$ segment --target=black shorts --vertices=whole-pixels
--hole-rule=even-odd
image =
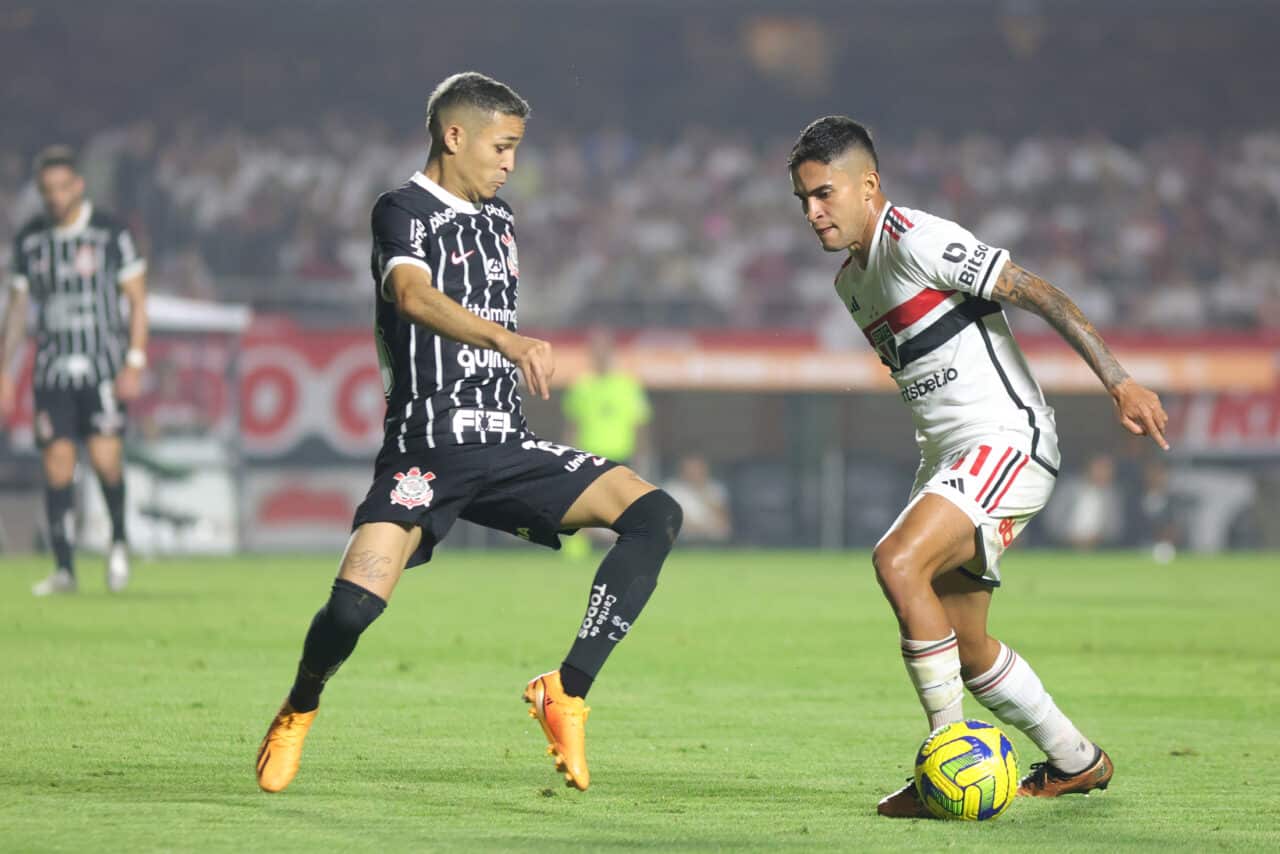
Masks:
[[[43,447],[57,439],[79,440],[91,436],[122,436],[125,423],[126,406],[116,398],[113,381],[104,381],[97,384],[76,388],[37,388],[34,394],[34,430],[38,446]]]
[[[355,513],[352,530],[368,522],[392,522],[422,527],[422,543],[406,564],[408,568],[428,561],[457,518],[507,533],[559,550],[559,533],[574,533],[561,528],[560,522],[573,502],[602,474],[618,466],[616,462],[531,436],[525,439],[496,444],[477,444],[424,449],[403,454],[393,445],[385,445],[376,462],[373,486]]]

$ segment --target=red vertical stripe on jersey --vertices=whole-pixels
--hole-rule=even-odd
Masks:
[[[898,209],[894,208],[890,210],[889,215],[893,217],[907,228],[914,228],[913,222],[909,221]]]
[[[863,331],[868,334],[871,328],[884,322],[888,323],[892,332],[898,333],[919,320],[956,292],[952,290],[938,290],[927,288],[864,326]]]
[[[991,446],[982,445],[980,446],[978,455],[970,471],[970,476],[977,476],[982,469],[991,451]]]
[[[958,470],[963,464],[967,458],[967,454],[962,454],[958,460],[949,468],[952,471]]]
[[[1025,467],[1030,458],[1029,456],[1023,458],[1016,468],[1014,469],[1010,478],[992,505],[986,512],[991,515],[996,509],[1005,495],[1013,484],[1024,466]]]
[[[899,241],[900,237],[897,231],[892,227],[887,218],[882,226],[882,230],[884,231],[895,240],[895,242]]]
[[[1013,448],[1008,448],[994,467],[988,479],[981,489],[976,495],[975,500],[980,500],[980,496],[984,495],[1004,465],[1005,462],[1013,451]]]

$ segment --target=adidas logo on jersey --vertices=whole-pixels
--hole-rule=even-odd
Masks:
[[[901,388],[901,395],[904,402],[910,402],[921,398],[957,379],[958,375],[958,370],[954,368],[947,368],[936,372],[927,378],[918,380],[911,384]]]

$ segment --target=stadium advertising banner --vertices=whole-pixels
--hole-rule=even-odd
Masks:
[[[266,462],[290,457],[306,446],[323,455],[361,463],[371,459],[381,442],[384,405],[381,380],[368,329],[361,327],[334,329],[303,328],[281,318],[257,317],[236,351],[225,336],[157,335],[153,340],[147,393],[131,412],[141,436],[178,433],[235,436],[229,416],[238,390],[240,450],[248,457]],[[1203,336],[1184,339],[1115,336],[1117,354],[1138,380],[1167,394],[1172,418],[1170,435],[1181,451],[1222,455],[1280,455],[1280,375],[1276,342],[1264,338]],[[869,349],[824,350],[809,336],[792,333],[681,333],[641,335],[619,341],[618,361],[653,390],[835,393],[896,391],[886,371]],[[1048,392],[1098,393],[1098,384],[1081,360],[1061,343],[1032,336],[1022,338],[1034,373]],[[557,336],[557,385],[563,385],[587,368],[587,350],[581,337]],[[31,401],[28,387],[21,395],[12,435],[17,445],[31,448]],[[231,359],[238,359],[239,389],[230,389]]]

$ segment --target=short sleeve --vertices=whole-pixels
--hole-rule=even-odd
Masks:
[[[919,284],[931,288],[958,291],[986,299],[990,299],[1001,268],[1008,258],[1007,250],[990,246],[980,241],[970,232],[954,222],[931,217],[906,231],[900,242],[906,256],[906,264],[919,278]]]
[[[22,245],[25,232],[21,232],[14,240],[10,265],[10,286],[13,291],[24,293],[29,291],[29,283],[26,258]]]
[[[122,226],[117,229],[114,237],[115,247],[119,257],[119,265],[117,273],[117,282],[123,282],[145,273],[147,268],[146,261],[137,251],[136,244],[129,230]]]
[[[403,264],[413,265],[430,273],[430,233],[423,219],[409,212],[390,197],[384,195],[375,204],[371,217],[373,244],[379,271],[379,281],[383,286],[391,270]]]

